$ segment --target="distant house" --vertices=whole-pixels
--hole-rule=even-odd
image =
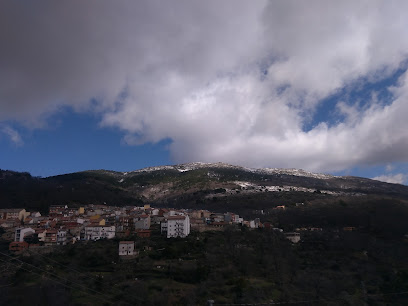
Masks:
[[[22,223],[17,219],[11,219],[3,220],[5,219],[0,219],[0,227],[5,228],[14,228],[20,224]]]
[[[49,215],[62,215],[65,209],[68,208],[66,205],[51,205],[49,208]]]
[[[249,227],[252,228],[259,228],[261,224],[260,221],[260,219],[258,218],[253,219],[255,220],[250,220],[249,223]]]
[[[117,221],[118,229],[118,230],[125,231],[129,230],[129,231],[133,229],[134,227],[133,220],[134,219],[126,215],[124,216],[120,216],[118,222]]]
[[[41,213],[37,211],[36,212],[32,212],[31,215],[31,217],[36,218],[37,218],[41,217]]]
[[[67,231],[65,230],[60,229],[59,231],[58,229],[57,236],[57,244],[60,245],[66,245],[67,243]]]
[[[26,217],[30,215],[30,213],[26,211],[27,210],[20,208],[16,208],[18,209],[0,209],[0,219],[6,220],[11,219],[17,219],[21,221],[25,220]]]
[[[160,208],[162,209],[159,209],[159,211],[157,215],[161,217],[165,217],[167,215],[168,217],[168,214],[169,210],[164,208]]]
[[[35,230],[36,235],[37,233],[38,239],[41,242],[45,242],[45,238],[46,230],[44,229],[38,228],[36,229]]]
[[[34,221],[31,217],[27,217],[26,219],[25,217],[24,223],[27,224],[33,224],[34,222]]]
[[[28,243],[24,241],[20,242],[14,241],[16,242],[11,242],[9,245],[9,251],[13,253],[17,253],[21,252],[26,249],[28,249],[29,245]]]
[[[120,241],[119,244],[119,256],[130,256],[135,255],[135,245],[134,241]]]
[[[77,218],[76,222],[79,224],[84,224],[86,220],[87,219],[81,218]]]
[[[85,235],[83,239],[88,240],[111,239],[115,237],[115,226],[111,226],[93,225],[89,225],[85,227]]]
[[[151,231],[149,230],[137,230],[136,233],[138,237],[145,238],[149,238],[151,235]]]
[[[145,230],[150,228],[150,216],[146,214],[135,216],[133,220],[134,228],[137,229]]]
[[[55,229],[47,229],[45,232],[44,240],[44,244],[47,246],[57,245],[57,237],[58,231]]]
[[[35,230],[31,228],[17,228],[15,231],[15,242],[23,242],[24,240],[24,236],[25,236],[31,233],[35,233]]]
[[[316,227],[312,227],[311,226],[310,231],[323,231],[323,229],[321,228]]]
[[[205,222],[204,226],[199,226],[198,229],[196,224],[194,227],[192,225],[192,229],[197,230],[200,232],[209,231],[224,231],[226,226],[230,225],[230,223],[226,222],[214,222],[206,224]]]
[[[240,223],[240,220],[239,215],[235,214],[236,213],[227,212],[224,217],[226,222],[239,223]],[[242,223],[242,220],[241,221]]]
[[[78,209],[76,208],[69,208],[67,207],[64,211],[64,213],[63,211],[64,216],[73,216],[78,214]]]
[[[300,240],[300,233],[294,232],[289,232],[284,234],[286,238],[292,242],[293,243],[298,243]]]
[[[73,225],[68,225],[66,226],[67,234],[67,243],[71,242],[75,242],[76,240],[80,240],[81,232],[81,230],[84,228],[80,225],[76,224],[71,224]]]
[[[191,218],[197,219],[201,219],[210,218],[211,212],[210,212],[206,210],[195,210],[190,213],[189,214]]]
[[[102,215],[94,215],[89,218],[89,219],[92,225],[104,225],[102,226],[106,225],[106,221],[105,219],[100,216]]]
[[[166,221],[161,223],[161,231],[162,233],[166,233],[167,237],[168,238],[175,237],[179,237],[183,238],[189,235],[190,231],[190,219],[188,215],[178,215],[176,216],[171,216],[166,219]]]
[[[150,204],[144,204],[144,210],[146,210],[150,209]]]
[[[211,222],[224,222],[225,220],[225,215],[220,213],[212,213],[210,216]]]

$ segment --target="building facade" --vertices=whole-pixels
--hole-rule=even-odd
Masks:
[[[134,241],[120,241],[119,244],[119,256],[130,256],[135,255],[135,245]]]
[[[90,225],[85,227],[85,235],[83,239],[88,240],[111,239],[115,237],[115,226],[110,226],[94,225]]]
[[[24,236],[35,233],[35,232],[36,231],[31,228],[17,228],[15,231],[15,242],[23,242],[24,240]]]
[[[161,229],[162,233],[166,233],[168,239],[169,238],[175,237],[179,237],[183,238],[188,236],[190,232],[190,219],[188,215],[179,215],[175,216],[171,216],[167,218],[165,222],[162,222],[161,227]]]

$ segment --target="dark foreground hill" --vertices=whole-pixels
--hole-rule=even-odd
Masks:
[[[192,163],[173,166],[152,167],[130,172],[118,172],[103,170],[86,171],[43,178],[33,177],[28,173],[0,170],[0,207],[24,207],[28,209],[37,209],[45,213],[50,205],[66,204],[71,206],[89,204],[104,204],[121,206],[148,203],[160,206],[194,208],[208,208],[214,210],[251,210],[272,208],[277,205],[323,199],[334,199],[366,196],[389,197],[403,199],[408,199],[408,186],[386,183],[359,177],[339,177],[322,174],[317,174],[295,169],[252,169],[218,163],[214,164]]]
[[[121,260],[117,253],[119,241],[115,239],[61,246],[49,254],[41,254],[32,249],[27,256],[12,257],[7,255],[0,256],[2,268],[0,276],[0,305],[207,305],[207,300],[215,300],[214,305],[359,305],[408,305],[408,266],[406,258],[408,251],[408,242],[400,237],[383,237],[368,230],[358,229],[352,232],[325,228],[321,231],[305,231],[301,233],[302,241],[295,245],[290,243],[279,231],[264,229],[249,230],[247,227],[230,227],[221,232],[193,232],[185,239],[176,238],[168,239],[160,235],[158,229],[153,230],[151,239],[131,237],[140,253],[137,258]]]

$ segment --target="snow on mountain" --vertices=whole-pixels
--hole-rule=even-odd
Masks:
[[[150,172],[164,170],[174,170],[180,172],[185,172],[205,168],[235,169],[254,173],[271,175],[275,174],[284,175],[290,175],[304,177],[308,177],[320,179],[328,179],[336,177],[331,175],[326,174],[322,174],[309,172],[301,169],[291,169],[269,168],[250,168],[232,165],[224,163],[212,163],[194,162],[192,163],[188,163],[176,165],[171,165],[151,167],[140,169],[141,170],[132,171],[132,173],[137,173]]]
[[[263,169],[259,169],[255,170],[259,173],[263,172],[267,174],[280,174],[291,175],[295,176],[308,177],[320,179],[329,179],[337,177],[332,175],[326,174],[314,173],[306,171],[302,169],[288,169],[270,168],[267,168]]]

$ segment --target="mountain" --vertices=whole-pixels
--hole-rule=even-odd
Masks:
[[[341,197],[350,197],[375,196],[408,199],[408,186],[387,183],[359,177],[341,176],[313,173],[298,169],[274,169],[268,168],[258,169],[248,168],[221,163],[188,163],[179,165],[151,167],[129,172],[120,172],[105,170],[92,170],[43,178],[33,177],[28,173],[22,173],[4,170],[0,170],[0,207],[23,207],[45,211],[50,205],[57,204],[80,205],[92,203],[97,204],[122,205],[140,205],[144,203],[150,203],[158,206],[210,208],[216,210],[262,209],[278,205],[324,199],[337,199]]]

